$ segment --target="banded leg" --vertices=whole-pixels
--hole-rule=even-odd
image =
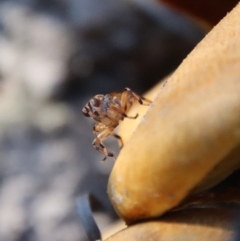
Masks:
[[[96,127],[94,127],[93,132],[96,137],[93,142],[92,144],[94,148],[105,156],[102,161],[105,161],[107,157],[113,157],[115,161],[116,159],[115,155],[111,152],[107,150],[107,149],[102,142],[105,139],[110,135],[112,135],[111,132],[113,131],[112,128],[108,128],[104,129],[100,132],[98,132],[96,131]],[[115,137],[117,138],[116,135]]]
[[[108,158],[106,157],[113,157],[115,161],[116,159],[115,155],[111,152],[107,150],[107,149],[101,141],[97,138],[95,138],[92,144],[94,148],[105,156],[102,160],[103,161],[104,161]]]
[[[142,96],[137,95],[135,92],[131,91],[131,89],[127,88],[125,88],[125,91],[127,91],[142,105],[148,106],[153,102],[149,100]],[[148,103],[146,103],[142,102],[144,101]]]
[[[138,115],[137,113],[135,116],[129,116],[124,112],[122,110],[115,107],[111,107],[112,109],[113,110],[120,114],[120,116],[121,114],[123,118],[135,119],[139,116]]]
[[[121,145],[121,149],[122,148],[124,144],[123,143],[121,136],[118,135],[114,133],[111,135],[113,136],[117,139],[118,139]]]

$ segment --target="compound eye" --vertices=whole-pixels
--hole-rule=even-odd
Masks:
[[[82,110],[83,115],[87,117],[90,117],[88,108],[84,107]]]
[[[94,98],[93,99],[92,98],[90,102],[91,104],[91,105],[95,107],[99,107],[100,105],[100,101],[98,99]]]

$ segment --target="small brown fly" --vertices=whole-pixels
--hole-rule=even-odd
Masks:
[[[90,117],[97,122],[93,128],[93,134],[96,136],[92,144],[95,149],[106,156],[101,161],[105,161],[108,156],[116,159],[114,154],[106,149],[102,141],[109,136],[113,136],[119,140],[123,147],[123,142],[121,137],[115,133],[114,134],[114,129],[118,126],[120,121],[124,120],[124,118],[135,119],[138,117],[138,113],[134,116],[128,116],[127,114],[130,109],[137,100],[139,104],[148,106],[153,102],[143,97],[138,95],[132,91],[128,87],[122,92],[113,92],[109,94],[103,95],[96,95],[83,107],[82,112],[86,117]]]

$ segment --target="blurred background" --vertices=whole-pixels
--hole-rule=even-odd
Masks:
[[[76,212],[75,198],[84,193],[92,193],[102,202],[103,210],[97,214],[102,230],[118,218],[108,200],[106,189],[108,177],[114,162],[110,157],[105,163],[100,162],[103,156],[92,148],[93,137],[92,132],[93,121],[84,117],[80,111],[89,99],[96,94],[104,94],[114,91],[122,91],[126,86],[140,94],[147,90],[165,76],[173,71],[193,48],[204,36],[205,32],[188,19],[159,3],[153,1],[135,0],[17,0],[0,1],[0,240],[9,241],[85,241],[86,237]],[[106,141],[108,148],[118,153],[119,149],[116,141],[111,139]]]

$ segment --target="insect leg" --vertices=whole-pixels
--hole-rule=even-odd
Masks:
[[[112,152],[108,151],[106,147],[101,142],[98,138],[95,138],[92,144],[94,148],[105,156],[102,160],[103,161],[105,161],[109,155],[109,157],[112,157],[115,159],[116,159],[114,154]]]
[[[135,119],[139,116],[138,115],[137,113],[135,116],[129,116],[124,112],[122,110],[115,107],[111,107],[113,111],[114,110],[115,111],[121,115],[122,115],[122,117],[131,119]]]
[[[149,105],[153,102],[149,100],[144,97],[138,95],[132,91],[130,90],[132,89],[126,88],[125,87],[125,91],[127,91],[142,105],[150,106]],[[142,102],[144,101],[148,103],[146,103]]]
[[[102,161],[105,161],[108,156],[111,157],[113,157],[116,161],[115,155],[111,152],[107,150],[107,149],[102,142],[105,139],[110,135],[113,130],[112,130],[108,128],[104,129],[97,135],[96,127],[94,127],[93,132],[96,137],[92,143],[93,147],[105,156]]]
[[[119,140],[121,145],[121,149],[122,148],[124,144],[123,145],[123,141],[121,137],[121,136],[118,135],[114,133],[111,135],[113,136]]]
[[[121,114],[123,115],[123,117],[131,119],[136,119],[137,118],[139,114],[138,113],[134,116],[129,116],[125,113]]]

